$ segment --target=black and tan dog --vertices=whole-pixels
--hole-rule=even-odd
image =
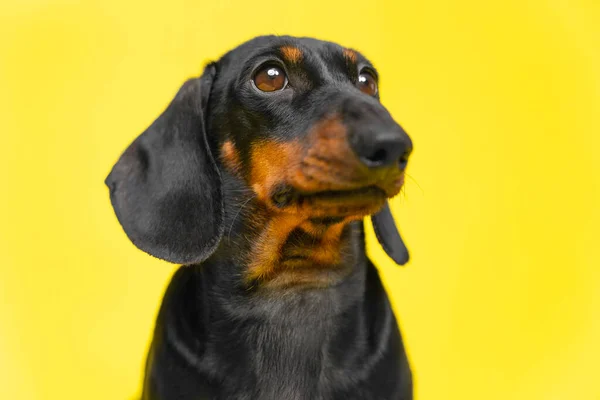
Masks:
[[[183,264],[172,280],[162,303],[147,364],[143,399],[236,399],[312,399],[412,399],[412,377],[396,320],[375,267],[366,256],[362,218],[372,214],[376,233],[385,250],[400,265],[409,257],[394,224],[386,201],[400,192],[412,142],[379,101],[376,69],[359,52],[315,39],[268,36],[252,39],[206,67],[202,77],[186,82],[163,114],[125,151],[106,180],[117,217],[131,241],[142,250],[167,261]]]

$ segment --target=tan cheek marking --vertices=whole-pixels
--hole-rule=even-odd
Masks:
[[[257,196],[257,199],[268,207],[270,203],[270,195],[277,184],[286,183],[289,171],[294,170],[301,160],[302,154],[302,148],[298,142],[281,143],[272,141],[263,141],[252,144],[250,162],[250,184]],[[247,275],[247,280],[263,280],[272,276],[281,259],[281,251],[289,236],[294,229],[302,223],[304,216],[297,214],[284,213],[266,208],[261,211],[264,215],[265,224],[254,242]]]
[[[352,170],[357,169],[355,156],[346,139],[347,131],[339,116],[332,116],[316,124],[310,131],[306,142],[310,142],[307,154],[299,141],[284,142],[262,141],[253,144],[251,148],[250,169],[250,184],[260,201],[269,204],[269,198],[275,186],[281,183],[286,183],[305,191],[313,191],[328,190],[336,188],[341,189],[347,184],[340,176],[343,170]],[[337,183],[327,183],[330,179],[322,174],[338,177]],[[330,160],[325,165],[320,159]]]
[[[345,58],[353,63],[356,63],[357,61],[357,54],[354,50],[348,49],[344,49],[343,52],[343,54]]]
[[[283,56],[288,62],[293,63],[298,63],[302,59],[303,55],[302,51],[298,48],[293,46],[284,46],[280,48],[280,49],[283,55]]]
[[[234,145],[231,141],[227,141],[222,145],[221,152],[221,158],[226,167],[234,174],[239,174],[241,171],[241,162],[239,158],[239,155]]]
[[[281,143],[270,141],[264,141],[252,145],[251,154],[251,168],[250,185],[256,193],[259,200],[268,204],[271,192],[278,183],[285,183],[290,172],[296,169],[299,164],[302,157],[302,146],[297,142],[291,142]]]

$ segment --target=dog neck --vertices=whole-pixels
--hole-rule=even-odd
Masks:
[[[283,398],[288,399],[317,398],[316,390],[325,382],[345,382],[344,368],[360,369],[373,357],[379,357],[380,352],[369,347],[376,343],[387,342],[395,323],[376,270],[366,257],[362,222],[356,221],[345,225],[339,236],[340,253],[339,263],[326,270],[309,272],[335,275],[328,281],[316,279],[307,283],[295,281],[293,285],[269,285],[269,281],[247,280],[248,268],[256,256],[253,246],[269,224],[255,230],[243,230],[250,225],[247,218],[256,217],[257,210],[248,199],[225,211],[226,221],[225,234],[217,251],[201,265],[182,267],[173,280],[164,300],[161,325],[165,330],[164,337],[189,364],[195,366],[201,375],[214,377],[227,382],[227,387],[259,388],[262,398]],[[238,382],[228,381],[229,376],[243,376],[248,381]],[[230,188],[226,193],[246,193],[238,189]],[[232,366],[231,359],[237,360]]]
[[[316,391],[325,382],[345,382],[344,367],[359,370],[374,357],[380,357],[380,353],[369,346],[388,341],[395,324],[375,268],[366,260],[359,262],[348,277],[335,286],[309,289],[268,291],[246,290],[236,285],[236,280],[228,273],[236,270],[229,262],[215,258],[202,265],[183,267],[178,271],[167,292],[161,313],[161,335],[186,363],[193,366],[201,376],[215,377],[233,390],[255,388],[262,394],[259,398],[301,399],[318,397]],[[231,380],[229,376],[244,377],[243,381]]]
[[[201,266],[203,285],[207,289],[208,303],[230,317],[241,319],[256,317],[266,322],[272,321],[278,324],[285,324],[287,320],[294,324],[319,324],[321,320],[327,320],[343,313],[363,299],[368,262],[362,243],[362,223],[352,223],[345,234],[348,247],[353,247],[355,251],[344,254],[344,265],[336,267],[336,272],[341,271],[335,283],[327,286],[318,286],[311,284],[298,284],[287,286],[264,285],[260,282],[249,282],[245,279],[248,259],[240,252],[240,248],[222,248],[209,260]]]

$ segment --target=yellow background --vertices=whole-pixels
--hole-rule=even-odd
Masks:
[[[412,1],[399,0],[358,2],[313,0],[299,4],[283,1],[91,1],[3,0],[0,7],[0,399],[131,399],[138,393],[143,362],[160,298],[174,267],[143,254],[128,241],[114,217],[103,180],[121,151],[161,112],[185,78],[200,73],[203,63],[255,35],[269,33],[317,36],[357,48],[374,60],[382,75],[383,102],[413,137],[416,147],[405,196],[394,201],[394,209],[412,254],[412,262],[404,269],[393,266],[376,246],[370,246],[383,274],[399,316],[415,372],[418,400],[600,400],[600,21],[600,3],[596,0]]]

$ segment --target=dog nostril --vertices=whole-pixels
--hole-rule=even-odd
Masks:
[[[407,156],[403,156],[399,159],[398,164],[398,165],[401,170],[404,170],[407,166],[408,161],[408,157]]]
[[[398,161],[398,166],[400,170],[402,170],[406,169],[410,155],[412,151],[412,148],[407,150],[402,155]]]
[[[386,150],[382,148],[377,150],[372,154],[368,156],[363,157],[363,161],[368,165],[373,167],[378,166],[380,166],[386,163],[388,154]]]

